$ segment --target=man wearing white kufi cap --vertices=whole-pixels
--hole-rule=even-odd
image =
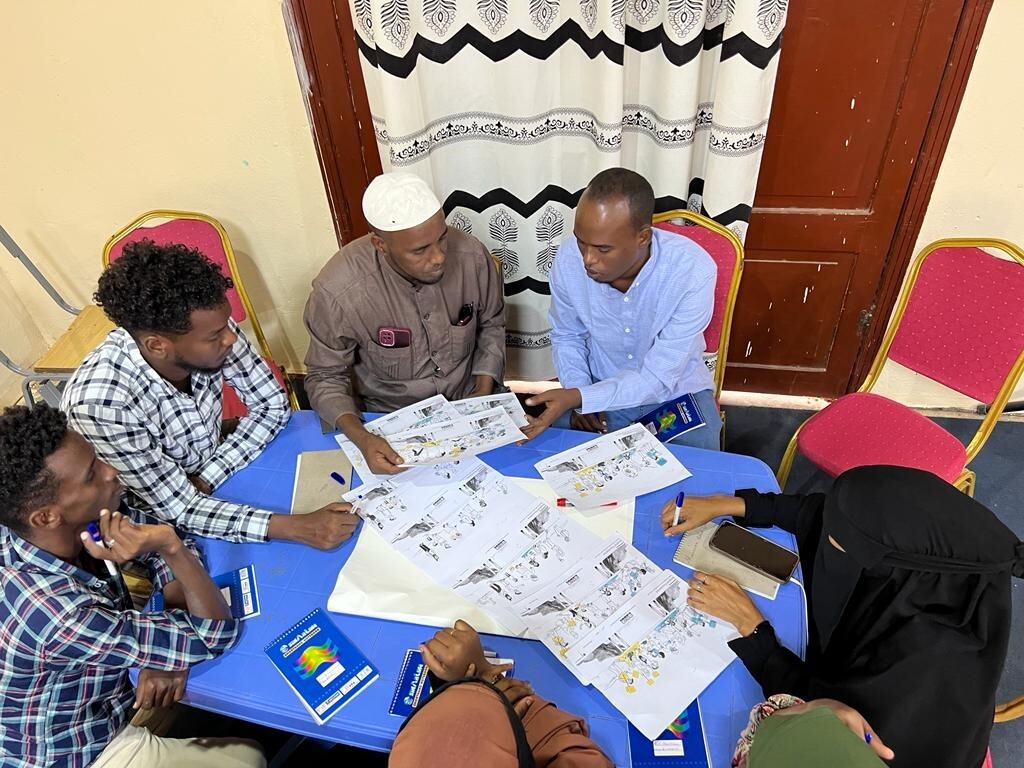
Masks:
[[[389,412],[440,393],[451,400],[489,394],[501,387],[504,373],[505,335],[503,284],[486,248],[473,236],[447,226],[441,204],[424,181],[409,172],[390,172],[373,179],[363,196],[363,212],[372,232],[348,244],[327,263],[315,279],[304,317],[310,336],[305,387],[312,405],[323,420],[338,427],[360,448],[373,473],[396,473],[401,459],[386,441],[364,430],[359,412]]]

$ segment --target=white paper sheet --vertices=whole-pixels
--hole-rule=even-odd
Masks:
[[[402,466],[412,466],[450,461],[471,456],[524,439],[524,435],[503,407],[497,407],[468,416],[461,416],[450,421],[437,422],[388,436],[389,445],[403,458]]]
[[[379,417],[365,424],[366,430],[374,434],[387,437],[402,432],[432,424],[449,421],[460,416],[448,400],[442,395],[438,394],[409,406]]]
[[[710,548],[710,540],[718,528],[718,524],[710,522],[684,534],[673,557],[673,561],[692,569],[726,577],[734,581],[744,589],[772,600],[777,597],[780,584],[737,561]]]
[[[529,423],[517,396],[513,393],[509,392],[472,398],[451,402],[454,408],[461,416],[468,416],[499,407],[504,409],[517,426],[524,427]]]
[[[569,660],[569,651],[577,642],[599,626],[612,614],[661,574],[661,570],[644,555],[618,536],[611,536],[595,555],[568,572],[552,589],[536,595],[519,606],[518,615],[528,628],[531,635],[537,638],[584,683],[588,683],[580,669]]]
[[[365,523],[353,551],[340,573],[328,602],[328,610],[433,626],[450,626],[461,617],[482,632],[509,635],[517,634],[473,604],[433,580],[382,537],[377,529]],[[593,510],[563,509],[564,513],[601,538],[617,533],[631,540],[635,504],[630,501],[615,507],[604,507]],[[385,480],[419,488],[421,494],[430,494],[429,485],[444,484],[450,465],[433,465],[408,470]],[[506,478],[518,487],[545,502],[554,503],[555,494],[542,479]],[[468,472],[483,463],[473,458],[454,465],[468,464]],[[358,502],[357,493],[364,490],[362,486],[346,495],[346,500]]]
[[[690,477],[691,473],[655,438],[641,425],[635,424],[612,433],[602,436],[537,463],[536,468],[557,494],[579,508],[594,508],[606,503],[630,499],[665,487]]]
[[[568,656],[582,672],[645,737],[652,740],[712,682],[735,657],[726,642],[738,636],[733,627],[686,606],[688,585],[668,570],[607,619],[601,626],[573,647]]]

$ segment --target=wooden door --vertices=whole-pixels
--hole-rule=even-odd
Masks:
[[[901,280],[946,140],[964,87],[948,80],[954,63],[965,80],[991,0],[858,0],[791,0],[766,145],[745,249],[746,264],[731,337],[726,386],[733,389],[833,397],[859,385],[859,358],[871,357],[892,305],[893,288]],[[949,117],[949,126],[930,125],[937,115]],[[977,29],[963,29],[968,14]]]

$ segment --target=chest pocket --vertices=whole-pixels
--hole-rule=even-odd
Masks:
[[[451,352],[454,363],[457,365],[473,355],[475,348],[477,325],[475,316],[467,326],[457,326],[453,325],[450,327],[451,341]]]
[[[370,341],[366,349],[362,351],[363,360],[379,379],[394,381],[407,381],[412,379],[413,375],[412,354],[412,347],[396,348],[384,347]]]

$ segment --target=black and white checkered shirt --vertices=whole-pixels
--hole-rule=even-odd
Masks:
[[[233,322],[238,338],[220,373],[192,373],[192,396],[182,393],[149,366],[129,332],[116,328],[85,360],[66,386],[61,405],[68,416],[70,425],[93,445],[99,457],[118,471],[122,483],[133,493],[132,504],[196,535],[239,541],[266,541],[271,513],[245,505],[219,500],[198,492],[187,477],[196,475],[214,488],[255,458],[289,420],[287,397],[268,366]],[[220,442],[222,414],[222,378],[230,384],[249,411],[225,442]]]

